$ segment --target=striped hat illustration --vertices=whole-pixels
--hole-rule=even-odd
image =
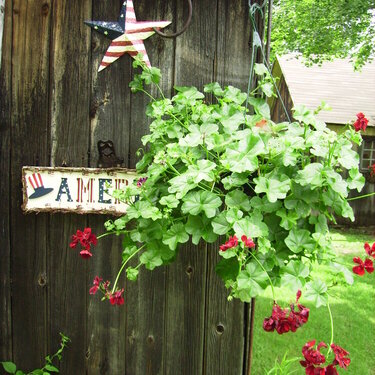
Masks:
[[[29,199],[35,199],[46,195],[52,191],[53,191],[53,188],[45,188],[43,185],[42,177],[41,177],[40,173],[33,173],[31,177],[30,175],[28,178],[30,184],[34,190],[34,193],[29,196]]]

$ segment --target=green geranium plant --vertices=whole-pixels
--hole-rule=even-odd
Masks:
[[[221,259],[215,269],[229,290],[228,299],[237,298],[246,303],[271,286],[275,303],[271,317],[264,320],[263,329],[283,333],[295,330],[307,322],[309,310],[299,303],[300,289],[305,289],[305,297],[314,301],[317,307],[327,304],[327,284],[311,276],[313,264],[328,264],[349,283],[353,282],[352,274],[345,266],[336,262],[336,255],[332,249],[328,223],[335,223],[338,216],[354,221],[353,211],[347,200],[350,190],[361,191],[365,181],[358,168],[359,157],[353,146],[362,143],[360,131],[365,129],[367,122],[362,113],[355,127],[348,125],[339,135],[314,116],[322,107],[313,112],[302,105],[293,109],[294,122],[274,123],[271,119],[267,98],[272,96],[272,80],[268,71],[262,64],[256,64],[255,72],[258,76],[258,87],[249,95],[231,86],[223,88],[217,83],[206,84],[202,93],[194,87],[175,87],[176,93],[171,99],[165,97],[159,85],[160,69],[146,67],[139,58],[132,64],[143,69],[130,84],[131,91],[145,93],[151,99],[146,112],[151,119],[150,132],[142,138],[144,149],[140,151],[141,160],[137,163],[137,171],[141,177],[135,184],[112,194],[129,205],[125,216],[105,222],[107,234],[123,235],[122,265],[113,285],[97,276],[90,291],[92,295],[99,291],[113,304],[124,304],[123,291],[118,287],[119,277],[125,270],[128,280],[136,280],[141,266],[149,270],[170,263],[177,257],[179,246],[191,240],[196,245],[201,241],[214,244],[221,237],[223,244],[218,246]],[[306,360],[301,363],[309,373],[326,360],[319,350],[327,345],[321,342],[315,350],[313,340],[304,345],[303,352]],[[274,286],[289,287],[297,291],[296,309],[292,303],[289,311],[277,305]],[[98,240],[89,227],[73,236],[72,247],[82,243],[81,256],[91,258],[90,246]],[[332,331],[331,345],[328,349],[328,355],[333,351],[335,358],[326,369],[334,374],[336,364],[345,368],[348,364],[347,352],[333,343],[333,328],[332,315],[328,305]],[[145,88],[155,85],[158,98]]]

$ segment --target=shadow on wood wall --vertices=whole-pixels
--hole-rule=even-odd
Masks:
[[[150,272],[143,269],[137,282],[126,282],[125,305],[117,309],[88,295],[88,289],[95,275],[113,280],[121,257],[121,238],[104,238],[95,249],[94,259],[84,262],[68,246],[71,234],[78,228],[91,226],[96,234],[103,231],[104,216],[65,214],[22,214],[21,209],[21,167],[25,165],[95,167],[98,159],[96,144],[99,139],[113,139],[118,155],[125,158],[127,167],[134,167],[141,136],[148,132],[148,121],[144,114],[147,98],[140,94],[131,95],[128,85],[132,78],[131,59],[127,54],[100,74],[96,71],[110,42],[84,25],[83,20],[116,20],[122,3],[118,0],[7,0],[5,6],[5,21],[0,82],[0,166],[1,170],[0,203],[0,299],[1,337],[0,360],[12,359],[21,368],[29,370],[41,365],[45,355],[57,349],[60,330],[72,339],[65,353],[60,372],[67,375],[94,374],[142,374],[231,375],[243,373],[247,347],[248,329],[246,308],[239,301],[227,302],[225,288],[214,272],[218,247],[204,244],[183,246],[175,264]],[[174,40],[163,39],[155,35],[145,43],[152,64],[161,68],[163,89],[171,94],[173,84],[201,86],[205,83],[216,81],[246,89],[250,54],[248,43],[250,30],[247,0],[194,0],[193,21],[186,33]],[[138,20],[172,20],[171,29],[180,29],[186,20],[188,10],[184,0],[134,0]]]

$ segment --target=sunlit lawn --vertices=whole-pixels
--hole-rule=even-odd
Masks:
[[[340,374],[367,375],[375,375],[375,369],[375,273],[361,277],[355,276],[353,286],[337,285],[331,291],[330,303],[334,321],[334,342],[349,351],[352,362],[347,371],[339,369]],[[269,333],[262,330],[262,323],[264,318],[270,315],[272,307],[271,291],[266,298],[257,298],[254,326],[254,345],[252,375],[261,375],[273,367],[275,359],[283,356],[287,350],[289,357],[298,357],[302,359],[301,347],[308,341],[314,339],[330,343],[330,322],[327,307],[316,308],[302,298],[301,303],[311,308],[309,322],[294,333],[279,335],[275,332]],[[353,264],[352,257],[358,255],[364,257],[363,242],[375,242],[373,231],[367,234],[360,231],[333,231],[334,244],[337,254],[342,263]],[[293,292],[276,289],[278,303],[285,306],[294,299]],[[330,278],[329,268],[320,271],[320,278]],[[299,370],[294,374],[304,374],[304,370],[297,361],[293,369]]]

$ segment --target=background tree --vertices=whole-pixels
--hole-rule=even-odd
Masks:
[[[375,54],[375,0],[275,0],[272,24],[271,43],[273,56],[290,52],[296,52],[305,58],[308,63],[320,63],[325,60],[331,60],[335,58],[341,58],[350,57],[356,68],[361,67],[364,63],[373,59]]]

